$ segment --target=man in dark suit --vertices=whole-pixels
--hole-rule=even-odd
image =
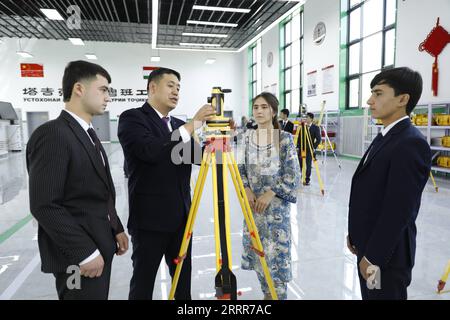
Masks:
[[[83,61],[74,61],[67,65],[63,78],[63,94],[65,109],[57,119],[48,122],[35,130],[28,141],[27,150],[27,166],[29,174],[29,188],[31,212],[38,222],[38,240],[42,264],[42,272],[53,273],[56,279],[56,286],[59,299],[108,299],[112,259],[114,254],[123,255],[128,247],[128,240],[115,210],[115,192],[107,156],[92,127],[91,121],[93,116],[103,114],[109,100],[108,85],[111,81],[109,74],[101,66]]]
[[[319,127],[313,123],[314,117],[314,113],[307,113],[306,120],[306,126],[309,130],[314,154],[318,146],[321,142],[321,132]],[[312,153],[308,144],[306,147],[306,175],[304,185],[306,186],[310,186],[310,180],[312,165]],[[300,151],[299,153],[300,167],[303,167]],[[300,136],[297,143],[298,146],[300,146],[300,140],[301,142]]]
[[[408,68],[403,67],[384,71],[375,76],[371,83],[372,95],[368,101],[373,118],[382,120],[384,128],[374,140],[367,150],[357,168],[352,180],[349,209],[347,245],[350,251],[356,255],[359,268],[360,286],[363,299],[407,299],[407,288],[411,281],[411,274],[415,259],[416,241],[416,220],[420,206],[422,193],[430,172],[431,162],[431,150],[424,137],[411,123],[409,116],[420,98],[422,90],[422,79],[420,74]]]
[[[161,67],[150,74],[147,84],[149,99],[141,108],[131,109],[122,113],[119,120],[118,137],[123,148],[129,173],[129,214],[128,227],[133,246],[133,274],[130,284],[129,299],[152,299],[155,279],[163,255],[173,278],[176,267],[174,260],[178,255],[191,203],[190,189],[191,157],[185,154],[181,155],[180,150],[187,153],[194,149],[198,164],[201,160],[201,148],[190,138],[195,129],[216,113],[211,105],[203,105],[189,124],[168,115],[178,104],[180,85],[180,76],[177,71]],[[190,245],[183,265],[174,299],[183,300],[191,300],[191,247]],[[180,155],[184,160],[180,162]]]
[[[280,121],[279,119],[280,127],[281,129],[292,134],[293,134],[294,128],[294,124],[288,119],[289,115],[290,114],[288,109],[282,109],[280,113]]]

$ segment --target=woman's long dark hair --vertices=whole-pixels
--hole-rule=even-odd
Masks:
[[[252,101],[252,106],[258,98],[263,98],[269,104],[273,111],[275,115],[272,120],[273,125],[275,129],[280,129],[280,127],[278,119],[278,112],[279,102],[275,95],[271,93],[267,92],[263,92],[254,97]]]

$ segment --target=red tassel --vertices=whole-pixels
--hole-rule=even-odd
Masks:
[[[432,90],[433,96],[437,96],[438,94],[438,78],[439,74],[438,67],[438,62],[436,57],[434,64],[433,62],[432,79]]]

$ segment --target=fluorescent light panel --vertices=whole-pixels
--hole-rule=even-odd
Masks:
[[[64,20],[64,19],[58,11],[54,9],[48,9],[40,8],[40,10],[48,19],[53,20]]]
[[[206,37],[211,37],[222,38],[226,38],[229,36],[225,34],[217,34],[199,33],[190,33],[186,32],[181,34],[184,36],[189,36]]]
[[[152,62],[159,62],[161,60],[160,56],[152,56],[151,59]]]
[[[87,57],[85,58],[92,60],[97,60],[97,56],[95,54],[89,53],[84,55]]]
[[[252,10],[248,9],[232,8],[220,7],[206,6],[194,5],[193,8],[195,10],[203,10],[214,11],[231,12],[244,13],[248,13]]]
[[[157,44],[158,25],[159,23],[158,19],[159,15],[159,0],[152,0],[152,48],[156,50]]]
[[[223,23],[217,22],[201,21],[191,20],[187,20],[187,24],[207,25],[215,26],[230,27],[237,27],[238,25],[239,24],[233,23]]]
[[[85,45],[82,39],[80,38],[68,38],[69,42],[70,40],[73,45],[83,46]]]
[[[213,47],[219,47],[222,45],[218,44],[209,44],[205,43],[207,44],[197,43],[180,43],[181,46],[196,46]]]
[[[16,53],[22,57],[25,58],[32,58],[33,56],[33,55],[25,51],[17,51]]]

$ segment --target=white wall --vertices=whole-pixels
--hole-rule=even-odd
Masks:
[[[147,81],[143,79],[142,66],[163,66],[175,69],[181,73],[181,88],[179,105],[171,114],[181,114],[192,117],[200,106],[205,104],[213,86],[219,86],[232,89],[232,93],[227,94],[225,100],[225,110],[234,110],[234,119],[239,119],[242,114],[247,112],[248,105],[243,103],[243,92],[247,90],[246,68],[241,72],[242,62],[242,54],[229,53],[174,51],[160,50],[161,61],[156,63],[150,62],[150,45],[134,44],[87,42],[85,47],[73,46],[69,41],[53,40],[21,39],[22,48],[32,53],[34,57],[30,59],[21,58],[16,53],[18,46],[18,39],[11,39],[3,38],[3,42],[0,46],[0,101],[10,101],[16,109],[21,107],[24,121],[27,111],[49,111],[50,119],[56,118],[63,107],[62,99],[58,102],[24,102],[22,91],[24,88],[35,87],[39,89],[47,87],[53,88],[56,92],[61,86],[62,77],[65,66],[69,61],[83,59],[86,52],[95,52],[99,60],[92,61],[101,65],[111,74],[112,80],[111,87],[118,89],[145,89]],[[44,65],[44,78],[21,78],[20,73],[20,62],[31,63],[39,63]],[[111,118],[116,120],[118,115],[127,109],[141,106],[144,102],[130,102],[111,102],[108,106]],[[215,58],[216,62],[211,65],[205,65],[206,58]],[[36,97],[43,98],[40,92]],[[112,132],[110,136],[114,137],[116,133]]]
[[[268,91],[274,93],[273,90],[275,87],[275,94],[279,99],[279,29],[277,25],[263,35],[262,40],[261,46],[262,79],[262,87],[263,91]],[[270,51],[273,55],[273,63],[270,68],[267,63],[267,58]]]
[[[339,106],[339,60],[340,40],[339,36],[340,20],[340,1],[336,0],[308,0],[304,6],[304,39],[305,43],[304,56],[304,72],[303,76],[304,92],[304,103],[306,103],[308,111],[320,111],[322,101],[326,99],[326,110],[338,110]],[[322,68],[326,67],[334,64],[334,77],[333,86],[334,92],[329,94],[322,94]],[[307,81],[306,74],[317,69],[317,96],[307,97]],[[326,36],[324,42],[320,45],[316,45],[313,41],[313,31],[318,22],[324,22],[326,26]]]
[[[449,43],[439,56],[439,82],[438,97],[433,97],[431,90],[432,68],[434,58],[425,51],[421,52],[418,49],[419,45],[425,40],[429,32],[435,27],[437,18],[440,17],[440,24],[450,33],[450,0],[438,0],[428,1],[414,0],[402,1],[398,0],[397,26],[396,57],[396,66],[407,66],[420,72],[424,81],[424,88],[421,100],[423,103],[434,102],[450,101],[450,45]]]

